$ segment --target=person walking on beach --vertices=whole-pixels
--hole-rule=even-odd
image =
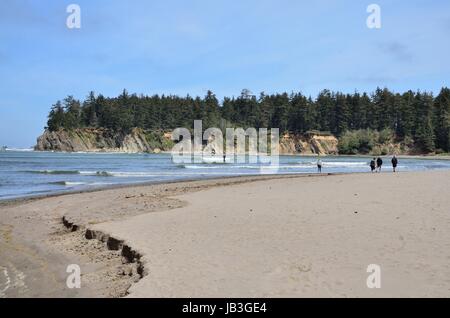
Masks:
[[[320,158],[318,158],[317,163],[318,174],[319,173],[323,172],[322,171],[322,162]]]
[[[396,168],[398,163],[398,160],[395,155],[394,155],[391,161],[393,169],[394,174],[396,172]]]
[[[373,173],[375,171],[376,167],[376,162],[375,160],[377,159],[373,158],[370,163],[371,172]]]
[[[377,165],[377,168],[378,172],[381,172],[381,169],[383,162],[382,160],[379,156],[376,161]]]

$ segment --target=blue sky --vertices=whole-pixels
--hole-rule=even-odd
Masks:
[[[130,92],[154,94],[204,95],[209,88],[220,97],[239,94],[244,87],[255,93],[264,92],[298,91],[314,96],[323,88],[347,92],[360,91],[372,91],[378,86],[387,87],[395,91],[415,89],[437,92],[443,86],[450,86],[450,1],[393,1],[329,0],[325,1],[249,0],[238,1],[206,0],[197,1],[83,0],[0,0],[0,144],[12,147],[28,147],[34,145],[37,136],[42,133],[50,107],[56,101],[70,94],[81,99],[91,90],[109,96],[117,96],[124,87]],[[366,27],[367,6],[373,2],[381,6],[382,29],[370,29]],[[81,29],[67,29],[66,24],[66,8],[71,2],[81,6]]]

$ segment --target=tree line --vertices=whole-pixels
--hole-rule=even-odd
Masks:
[[[280,128],[280,133],[287,132],[302,134],[312,131],[328,132],[338,137],[349,131],[368,129],[375,131],[391,130],[398,141],[410,138],[419,149],[424,152],[441,151],[450,152],[450,89],[445,87],[435,97],[430,92],[410,91],[402,93],[394,93],[387,89],[377,88],[372,94],[356,92],[349,94],[324,90],[315,98],[298,93],[285,93],[252,95],[250,91],[244,89],[239,97],[224,97],[221,103],[210,90],[204,97],[152,95],[154,96],[130,94],[125,90],[117,97],[110,98],[90,92],[84,101],[80,101],[71,96],[55,103],[50,111],[46,128],[51,131],[62,129],[68,130],[85,127],[106,128],[116,131],[129,132],[134,126],[149,130],[171,130],[177,127],[192,127],[194,119],[203,119],[203,128],[216,127],[220,128],[231,127]]]

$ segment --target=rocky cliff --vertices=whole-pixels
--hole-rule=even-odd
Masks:
[[[316,135],[312,134],[304,135],[284,134],[286,135],[280,136],[280,154],[321,154],[325,155],[332,154],[338,154],[338,140],[336,137],[329,135]]]
[[[126,134],[105,129],[99,129],[86,128],[67,131],[68,130],[51,131],[45,131],[37,140],[37,144],[34,150],[46,151],[87,152],[129,152],[127,153],[170,151],[173,145],[170,133],[154,132],[145,131],[138,128],[133,129],[129,134]],[[305,136],[300,135],[286,134],[280,137],[280,154],[337,154],[339,149],[337,147],[338,141],[334,136],[310,135]]]
[[[152,132],[148,132],[138,128],[133,129],[128,135],[121,132],[114,132],[108,129],[97,129],[85,128],[72,130],[46,131],[37,139],[35,150],[44,151],[90,152],[126,152],[130,153],[145,152],[157,152],[171,149],[173,144],[170,139],[170,135]]]

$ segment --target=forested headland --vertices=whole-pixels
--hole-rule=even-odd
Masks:
[[[128,133],[135,127],[150,131],[169,131],[178,127],[192,128],[194,120],[203,119],[203,128],[216,127],[223,129],[229,127],[280,128],[280,133],[287,133],[299,135],[315,132],[334,135],[339,139],[339,153],[346,154],[370,153],[375,145],[390,142],[401,143],[413,148],[418,153],[439,153],[450,152],[450,88],[442,88],[436,96],[429,92],[409,91],[402,93],[395,93],[386,88],[378,88],[373,92],[348,94],[323,90],[314,98],[297,93],[260,94],[256,96],[245,90],[237,97],[225,97],[220,102],[210,90],[204,97],[152,95],[154,96],[130,94],[125,90],[117,97],[107,97],[90,92],[85,100],[81,101],[69,96],[53,105],[48,117],[47,130],[52,131],[64,130],[68,131],[81,128],[104,128],[116,132]]]

